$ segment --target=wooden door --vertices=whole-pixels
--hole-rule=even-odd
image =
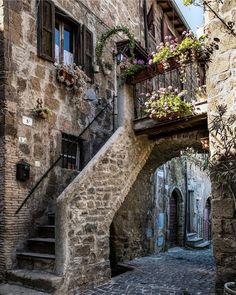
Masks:
[[[177,198],[176,194],[173,193],[170,199],[169,210],[169,224],[170,242],[170,246],[176,246],[178,243],[178,210],[177,206],[178,206],[177,202]]]

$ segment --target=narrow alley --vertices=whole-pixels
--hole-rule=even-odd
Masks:
[[[112,278],[110,282],[99,286],[90,290],[85,293],[78,293],[75,295],[122,295],[126,294],[135,295],[142,295],[140,294],[150,295],[214,295],[215,267],[211,250],[185,250],[184,248],[172,248],[167,252],[161,253],[157,255],[135,259],[126,264],[134,268],[132,271],[128,271],[122,274]]]

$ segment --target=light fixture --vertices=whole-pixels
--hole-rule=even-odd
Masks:
[[[118,64],[121,63],[124,59],[124,55],[120,52],[119,51],[116,55],[116,60]]]

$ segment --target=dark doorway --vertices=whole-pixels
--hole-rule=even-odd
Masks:
[[[204,240],[211,240],[211,200],[212,199],[208,198],[205,205],[204,212]]]
[[[178,244],[178,195],[176,191],[174,190],[171,196],[169,204],[169,233],[170,247],[177,246]]]

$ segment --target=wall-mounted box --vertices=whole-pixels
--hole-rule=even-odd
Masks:
[[[20,181],[27,181],[29,179],[30,175],[30,164],[25,161],[21,161],[16,164],[16,179]]]

